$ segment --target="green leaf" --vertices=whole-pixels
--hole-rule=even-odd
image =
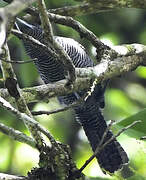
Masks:
[[[144,67],[138,67],[135,72],[136,72],[136,73],[139,77],[144,78],[146,79],[146,68]]]
[[[140,120],[141,122],[136,124],[136,125],[132,127],[126,131],[124,132],[128,135],[135,138],[139,138],[137,139],[141,138],[141,137],[146,135],[146,108],[141,111],[137,113],[136,114],[122,120],[116,123],[113,127],[114,128],[122,129],[120,128],[125,127],[129,125],[135,121]]]

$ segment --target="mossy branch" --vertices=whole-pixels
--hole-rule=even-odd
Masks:
[[[146,46],[139,44],[130,44],[132,45],[115,46],[114,49],[118,52],[121,57],[116,58],[112,61],[104,60],[93,68],[76,68],[76,74],[78,78],[76,80],[72,89],[65,88],[66,80],[63,80],[55,83],[49,84],[28,88],[26,88],[22,89],[22,93],[27,103],[35,102],[43,100],[45,101],[50,98],[57,96],[65,95],[75,91],[88,89],[92,86],[92,82],[96,79],[96,83],[99,83],[104,81],[104,80],[112,78],[131,71],[136,69],[137,67],[142,65],[146,66]],[[7,91],[4,89],[0,89],[0,96],[1,96],[9,100],[9,96]]]
[[[75,16],[80,16],[90,14],[98,13],[103,12],[110,11],[114,9],[129,8],[138,8],[145,9],[146,7],[146,1],[144,0],[139,0],[141,1],[135,0],[85,0],[85,1],[78,5],[72,6],[68,6],[60,8],[54,9],[49,10],[49,12],[62,15],[70,16],[74,17]]]

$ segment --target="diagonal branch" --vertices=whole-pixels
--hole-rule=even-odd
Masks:
[[[23,33],[19,31],[13,29],[11,32],[15,35],[21,39],[24,39],[29,42],[35,47],[39,48],[41,50],[45,50],[46,54],[48,53],[50,55],[51,54],[54,58],[56,60],[60,57],[55,53],[57,52],[55,52],[50,48],[46,45],[41,43],[41,42],[33,38],[33,37]]]
[[[14,0],[13,2],[3,8],[5,12],[6,16],[6,17],[10,18],[14,17],[21,12],[27,8],[35,2],[38,0]]]
[[[12,113],[20,120],[26,122],[26,124],[31,125],[31,127],[38,131],[42,132],[42,133],[48,137],[52,145],[55,145],[55,147],[58,147],[58,145],[54,138],[53,138],[49,132],[36,121],[31,117],[30,117],[24,113],[19,112],[18,110],[11,106],[11,104],[1,97],[0,98],[0,106],[6,110],[7,110]]]
[[[30,137],[19,131],[5,125],[1,123],[0,124],[0,131],[5,134],[9,136],[11,138],[20,142],[25,143],[33,147],[36,147],[36,142]]]
[[[38,0],[38,6],[40,14],[41,20],[41,24],[42,24],[45,36],[43,37],[45,37],[45,41],[46,45],[50,46],[49,45],[51,44],[56,53],[59,55],[59,58],[62,62],[64,66],[65,71],[69,72],[68,73],[68,81],[66,85],[70,85],[74,82],[76,78],[75,73],[75,68],[72,61],[69,56],[63,49],[55,39],[54,39],[52,27],[50,21],[48,17],[46,8],[44,0]]]
[[[28,108],[26,102],[21,93],[19,86],[17,82],[17,79],[15,74],[13,70],[13,68],[11,64],[4,61],[1,61],[1,66],[4,80],[5,86],[7,89],[10,95],[15,98],[15,102],[20,112],[25,113],[31,117],[32,117],[31,113]],[[36,142],[37,142],[37,147],[40,151],[42,147],[43,149],[44,144],[43,143],[43,138],[42,138],[40,133],[29,123],[27,125],[27,121],[24,121],[24,124],[27,126]],[[5,60],[7,61],[10,61],[10,57],[9,50],[6,43],[6,45],[4,47],[4,53],[2,57],[0,58]]]
[[[103,135],[102,140],[101,138],[102,142],[99,143],[99,147],[98,145],[94,153],[84,164],[79,170],[79,172],[82,172],[84,169],[96,156],[97,155],[102,151],[100,150],[103,150],[106,145],[107,145],[112,141],[119,136],[124,132],[130,128],[136,125],[136,124],[142,122],[140,121],[136,121],[126,127],[122,128],[116,135],[114,135],[108,140],[103,144],[103,141],[106,136],[106,134],[110,128],[112,124],[112,122],[110,123],[105,132]]]
[[[6,25],[8,21],[8,20],[12,19],[23,10],[27,8],[35,2],[38,0],[15,0],[3,8],[0,9],[0,40],[1,38],[0,45],[0,56],[2,52],[2,48],[5,42],[6,38]]]

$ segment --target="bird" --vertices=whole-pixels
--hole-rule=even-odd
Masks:
[[[93,151],[94,153],[98,146],[103,136],[103,135],[107,128],[107,124],[104,118],[102,111],[105,105],[104,98],[104,94],[106,89],[107,83],[101,83],[95,85],[94,89],[90,96],[86,100],[82,101],[79,105],[75,106],[73,109],[75,113],[76,119],[81,125],[87,137]],[[36,58],[35,64],[37,68],[41,78],[45,83],[53,83],[63,79],[65,79],[64,68],[60,61],[56,61],[56,60],[52,55],[47,52],[40,50],[39,47],[34,46],[31,42],[24,38],[22,40],[26,51],[28,55],[32,58]],[[108,173],[113,173],[116,171],[121,170],[124,166],[128,164],[129,159],[127,154],[115,137],[111,142],[104,147],[96,156],[96,158],[103,172]],[[92,67],[95,65],[93,60],[91,59],[83,46],[75,40],[71,38],[58,36],[53,36],[54,40],[58,43],[69,56],[73,63],[75,67],[79,68],[83,68]],[[32,37],[42,43],[44,43],[44,32],[41,26],[35,24],[31,24],[19,18],[16,18],[16,28],[23,33],[28,35]],[[86,91],[77,91],[79,92],[74,92],[68,95],[58,97],[59,101],[67,105],[74,103],[77,100],[85,95]],[[103,142],[104,143],[110,139],[113,135],[112,130],[108,130]]]

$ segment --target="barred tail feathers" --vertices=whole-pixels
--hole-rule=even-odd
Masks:
[[[98,106],[93,104],[87,102],[84,106],[80,107],[75,109],[76,114],[78,119],[82,125],[86,135],[87,136],[92,148],[93,152],[95,151],[107,127],[106,123],[99,108],[96,107]],[[97,156],[96,156],[100,166],[102,168],[106,171],[112,173],[120,169],[121,169],[124,164],[128,163],[128,158],[126,153],[119,143],[118,143],[116,139],[115,138],[112,142],[105,146]],[[113,136],[111,135],[113,135],[111,131],[108,131],[107,135],[104,141],[105,142]]]

